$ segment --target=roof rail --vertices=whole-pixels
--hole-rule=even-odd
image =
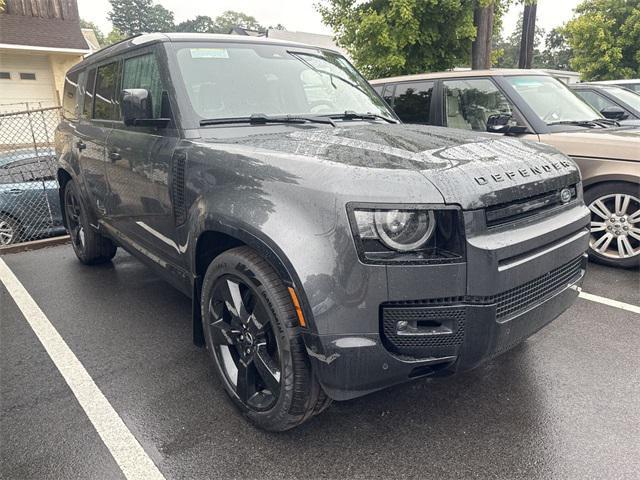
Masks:
[[[88,58],[99,53],[101,53],[107,51],[120,44],[140,36],[144,34],[143,33],[139,33],[125,38],[119,41],[102,48],[85,57]]]

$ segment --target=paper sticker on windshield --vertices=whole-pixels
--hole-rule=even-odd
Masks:
[[[219,48],[190,48],[191,57],[196,59],[209,58],[229,58],[227,49]]]

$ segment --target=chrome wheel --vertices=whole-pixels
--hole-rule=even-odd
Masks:
[[[80,251],[84,251],[85,245],[85,235],[84,228],[81,221],[81,211],[79,202],[71,188],[65,188],[65,212],[67,223],[67,227],[72,241],[75,247]]]
[[[605,257],[616,260],[621,259],[628,259],[640,255],[640,201],[637,196],[621,193],[599,196],[588,206],[591,212],[591,228],[590,249]]]
[[[0,217],[0,245],[4,246],[9,245],[13,243],[15,238],[15,230],[13,224],[9,220]]]
[[[280,394],[281,366],[277,339],[273,329],[272,317],[263,295],[234,275],[224,275],[215,282],[208,308],[208,332],[217,362],[236,396],[246,407],[256,411],[264,411],[270,409],[276,402]]]

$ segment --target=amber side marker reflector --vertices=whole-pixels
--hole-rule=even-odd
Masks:
[[[292,287],[288,287],[288,290],[290,294],[292,301],[298,317],[300,326],[305,327],[306,327],[306,323],[303,314],[297,295],[295,291]]]

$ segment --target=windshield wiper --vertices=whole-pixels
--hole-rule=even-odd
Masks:
[[[357,120],[371,120],[380,119],[385,121],[389,123],[396,124],[400,122],[392,118],[381,115],[368,112],[366,113],[358,113],[351,111],[346,111],[341,114],[336,114],[322,115],[332,119]]]
[[[200,126],[218,125],[227,124],[239,124],[246,123],[254,125],[262,125],[270,123],[298,124],[311,123],[329,124],[335,127],[335,122],[330,118],[319,116],[293,115],[275,115],[253,114],[249,116],[240,117],[222,118],[204,119],[200,121]]]
[[[598,126],[603,127],[595,121],[587,120],[566,120],[564,121],[559,121],[547,123],[548,126],[559,125],[569,125],[582,126],[591,128],[598,127]]]
[[[617,127],[621,126],[619,125],[621,124],[617,121],[612,119],[602,118],[597,118],[592,121],[600,125],[602,125],[608,127],[612,126]]]

